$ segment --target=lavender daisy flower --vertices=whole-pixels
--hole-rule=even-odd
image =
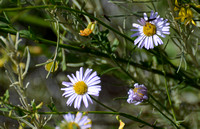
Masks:
[[[88,107],[88,101],[92,103],[93,103],[91,98],[89,95],[99,96],[99,92],[101,91],[101,86],[98,84],[102,81],[100,81],[100,77],[98,77],[96,71],[92,73],[92,69],[86,69],[85,74],[83,71],[83,67],[81,67],[79,71],[76,71],[76,78],[73,73],[70,77],[70,75],[67,75],[67,76],[71,82],[62,82],[63,85],[67,87],[65,88],[61,88],[61,90],[64,90],[63,96],[68,97],[69,97],[66,104],[71,106],[74,101],[74,108],[78,108],[79,109],[81,105],[81,103],[82,99],[86,108]]]
[[[78,112],[76,115],[76,116],[70,113],[67,114],[63,116],[65,120],[63,120],[59,126],[59,128],[57,125],[56,129],[90,129],[92,125],[90,124],[92,123],[90,119],[86,116],[83,116],[82,113]]]
[[[139,83],[135,83],[134,86],[135,88],[134,89],[130,89],[128,92],[129,95],[127,101],[129,104],[131,103],[135,103],[133,104],[137,105],[144,101],[144,100],[148,100],[147,92],[147,88],[142,84],[142,85],[137,84]]]
[[[165,38],[165,34],[170,34],[169,27],[170,24],[166,22],[169,20],[165,19],[165,20],[159,16],[157,12],[153,13],[155,12],[151,11],[151,14],[149,18],[148,18],[146,13],[144,13],[144,18],[141,18],[141,20],[138,20],[139,24],[133,23],[132,26],[138,29],[131,29],[131,31],[136,31],[138,32],[130,36],[132,37],[139,36],[135,39],[134,44],[134,45],[138,45],[139,48],[145,47],[147,49],[153,49],[155,44],[155,46],[157,46],[163,44],[163,41],[159,38],[161,37]]]

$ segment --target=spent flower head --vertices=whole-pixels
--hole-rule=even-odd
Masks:
[[[163,44],[163,41],[159,38],[161,37],[165,38],[165,34],[170,34],[170,30],[169,32],[170,27],[168,26],[170,25],[167,21],[169,20],[165,19],[165,20],[159,16],[157,12],[153,13],[155,12],[151,11],[151,14],[149,18],[148,18],[146,13],[144,13],[144,18],[141,18],[141,20],[138,20],[139,24],[133,23],[132,26],[138,29],[131,29],[131,31],[136,31],[136,33],[130,36],[132,37],[139,36],[135,39],[134,44],[134,45],[138,45],[139,48],[145,47],[147,49],[153,49],[155,44],[155,46],[157,46]]]
[[[56,129],[90,129],[92,125],[91,123],[92,123],[90,119],[86,116],[85,117],[82,113],[78,112],[76,115],[76,116],[73,114],[69,113],[63,116],[65,120],[62,121],[59,126],[56,127]]]
[[[101,83],[99,75],[98,77],[96,71],[92,73],[92,69],[86,69],[85,74],[83,71],[83,67],[81,67],[79,71],[76,71],[76,78],[73,73],[70,77],[70,75],[67,75],[67,76],[71,82],[62,82],[63,85],[67,87],[65,88],[61,88],[61,90],[64,90],[63,96],[68,97],[69,97],[66,104],[71,106],[73,103],[74,101],[74,108],[78,108],[79,109],[81,105],[81,103],[82,99],[86,108],[88,107],[88,101],[92,103],[93,103],[91,97],[88,95],[99,96],[99,92],[101,91],[101,86],[99,85],[100,81]]]
[[[96,22],[90,22],[87,27],[88,28],[83,29],[85,30],[80,30],[80,33],[78,33],[82,36],[88,36],[94,31]]]
[[[127,101],[129,103],[135,103],[133,104],[137,105],[146,100],[148,100],[147,89],[143,84],[141,85],[140,85],[137,83],[134,84],[134,89],[130,89],[128,92],[128,96],[129,94]]]

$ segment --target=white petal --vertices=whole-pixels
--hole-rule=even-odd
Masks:
[[[159,45],[160,43],[160,45],[163,44],[163,42],[158,36],[157,40]]]
[[[74,85],[76,83],[75,80],[72,79],[70,75],[67,75],[67,76]]]
[[[81,81],[80,76],[78,75],[80,75],[78,70],[77,72],[76,70],[76,77],[78,81]]]
[[[131,29],[131,31],[139,31],[139,29]]]
[[[87,118],[87,116],[83,116],[79,122],[80,127],[81,126],[87,123],[88,116]]]
[[[144,43],[146,36],[143,36],[143,39],[141,39],[138,45],[139,48],[142,48],[143,47],[145,42]]]
[[[96,71],[94,72],[87,78],[85,78],[85,82],[87,83],[91,82],[89,81],[96,76],[97,76],[97,72]]]
[[[138,32],[132,35],[130,36],[133,37],[140,35],[140,32]]]
[[[144,46],[148,51],[149,47],[149,43],[148,45],[149,38],[147,36],[144,40]]]
[[[100,78],[97,76],[91,79],[90,78],[90,82],[89,80],[87,84],[88,86],[95,85],[101,83]]]
[[[134,23],[131,25],[136,28],[139,28],[141,25]]]
[[[72,74],[73,80],[76,82],[80,81],[73,75],[75,74]]]
[[[92,71],[92,69],[86,69],[85,73],[84,74],[83,81],[85,81],[88,77]]]
[[[149,47],[150,49],[154,48],[153,39],[153,37],[151,36],[149,37],[150,41],[149,39],[150,43],[149,41]]]
[[[73,85],[71,82],[62,82],[62,85],[67,86],[67,87]]]
[[[79,112],[77,114],[74,122],[77,123],[79,123],[80,119],[81,121],[82,114],[83,113]]]
[[[87,98],[92,104],[93,102],[91,98],[87,93],[86,96]]]
[[[146,22],[148,19],[147,15],[148,14],[144,13],[144,18]]]
[[[155,46],[158,46],[158,44],[157,41],[158,43],[157,38],[158,36],[157,35],[153,35],[153,39]]]
[[[141,103],[140,101],[138,102],[136,102],[135,105],[137,105]]]
[[[73,92],[67,93],[65,92],[62,96],[66,97],[66,98],[74,94]]]
[[[78,94],[73,94],[72,97],[71,95],[67,101],[67,105],[70,105],[71,106],[73,102],[77,95]]]
[[[86,108],[88,107],[88,102],[85,94],[83,97],[83,101]]]
[[[144,34],[140,35],[137,39],[134,40],[134,45],[137,45],[137,43],[144,39],[146,36]]]
[[[83,67],[81,67],[80,70],[79,74],[80,80],[83,80]]]
[[[81,104],[82,96],[81,95],[77,95],[77,96],[74,103],[74,108],[78,108],[79,109]]]

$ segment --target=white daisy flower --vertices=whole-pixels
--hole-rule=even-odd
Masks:
[[[76,115],[76,118],[74,114],[69,113],[63,116],[65,120],[63,120],[59,126],[59,128],[57,125],[56,129],[90,129],[92,125],[91,123],[92,123],[90,119],[86,116],[83,116],[82,113],[78,112]]]
[[[62,82],[63,85],[67,87],[65,88],[61,88],[61,90],[64,90],[63,96],[68,97],[69,97],[66,104],[71,106],[74,101],[74,108],[78,108],[79,109],[81,105],[81,103],[82,99],[86,108],[88,107],[88,101],[92,103],[93,103],[91,98],[89,95],[99,96],[99,92],[101,91],[101,86],[98,84],[102,81],[100,81],[100,77],[97,76],[97,72],[96,71],[92,73],[92,69],[86,69],[85,74],[83,71],[83,67],[81,67],[79,71],[76,71],[76,78],[73,73],[70,77],[70,75],[67,75],[67,76],[71,82]]]
[[[170,28],[169,23],[166,22],[169,20],[165,19],[165,20],[159,16],[157,12],[153,13],[155,12],[151,11],[151,14],[149,18],[148,18],[146,13],[144,13],[144,18],[141,18],[141,20],[138,20],[139,24],[133,23],[132,26],[138,29],[131,29],[131,31],[136,31],[138,32],[130,36],[132,37],[139,36],[135,39],[134,44],[134,45],[138,45],[139,48],[145,47],[147,49],[153,49],[155,44],[155,46],[157,46],[163,44],[163,41],[159,38],[161,37],[165,38],[165,34],[170,34]]]

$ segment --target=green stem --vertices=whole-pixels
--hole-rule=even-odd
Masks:
[[[165,77],[165,86],[168,98],[169,103],[171,108],[173,117],[176,123],[176,118],[172,104],[170,95],[169,94],[167,82]]]
[[[114,112],[100,111],[87,111],[87,113],[92,114],[106,114],[119,115],[131,120],[138,122],[143,124],[154,128],[155,129],[163,129],[160,127],[158,127],[154,125],[152,125],[138,118],[128,114],[119,112]],[[38,114],[50,115],[51,114],[57,115],[68,114],[69,112],[42,112],[38,112]],[[71,113],[75,114],[77,112],[70,112]],[[81,112],[86,112],[84,111],[78,111]]]
[[[154,125],[152,125],[138,118],[128,114],[120,112],[112,111],[114,112],[102,111],[87,111],[87,113],[92,114],[106,114],[119,115],[129,119],[143,124],[154,128],[157,129],[163,129],[160,127],[158,127]],[[6,103],[2,101],[0,101],[1,102],[6,105],[10,105],[8,106],[12,107],[12,110],[16,110],[20,111],[18,110],[25,112],[27,115],[27,113],[31,115],[32,112],[33,114],[33,112],[25,110],[17,106],[13,105],[9,103]],[[44,115],[53,115],[51,114],[57,115],[68,114],[69,112],[36,112],[39,114]],[[71,113],[75,114],[77,112],[70,112]],[[84,111],[79,111],[82,112],[86,112]],[[102,107],[104,105],[103,103]],[[95,100],[94,98],[93,100]]]
[[[113,112],[117,112],[117,111],[107,106],[94,98],[95,97],[90,96],[94,101],[107,109],[113,111]]]
[[[149,93],[148,92],[148,96],[150,96],[150,98],[151,98],[161,107],[171,116],[173,116],[167,109],[167,108],[162,105],[164,104],[162,104],[158,101]]]
[[[152,105],[154,104],[150,102],[150,101],[147,102],[151,105],[159,112],[166,118],[178,129],[180,128],[176,125],[177,124],[173,122],[175,121],[173,121],[167,116],[159,109],[154,105]]]

